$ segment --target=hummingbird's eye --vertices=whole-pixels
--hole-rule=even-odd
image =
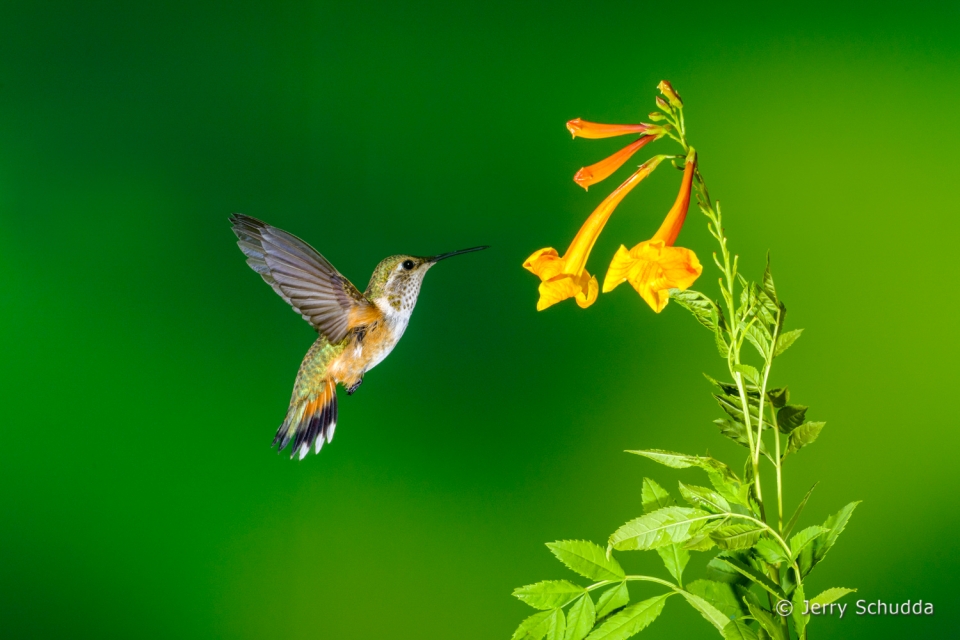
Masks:
[[[408,260],[403,261],[402,266],[404,270],[412,270],[414,267],[414,263],[413,261],[408,259]]]

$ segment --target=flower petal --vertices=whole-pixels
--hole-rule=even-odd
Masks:
[[[523,264],[524,268],[539,276],[542,280],[546,280],[558,274],[563,268],[563,259],[559,257],[558,252],[552,248],[546,248],[538,250],[525,260]]]
[[[578,136],[589,139],[595,139],[611,137],[636,133],[645,133],[652,130],[663,131],[661,126],[642,123],[636,124],[604,124],[585,121],[579,118],[567,121],[566,126],[574,138]]]
[[[611,262],[604,280],[602,291],[605,293],[609,292],[627,280],[631,268],[635,261],[631,256],[629,252],[622,244],[615,254]]]
[[[669,301],[669,289],[676,288],[683,290],[692,285],[702,272],[702,267],[693,251],[684,248],[666,246],[662,240],[643,241],[628,251],[622,245],[614,257],[605,279],[603,291],[607,292],[627,280],[655,312],[660,313]]]
[[[582,291],[579,276],[561,273],[552,278],[542,281],[538,288],[540,295],[537,305],[537,310],[541,311],[553,305],[566,299],[580,295]]]
[[[576,299],[577,304],[582,308],[586,308],[593,304],[596,300],[598,295],[598,282],[595,276],[591,276],[585,271],[581,277],[581,292],[577,294]]]
[[[586,190],[590,186],[598,183],[605,179],[618,169],[633,155],[640,149],[651,141],[655,139],[655,136],[644,136],[604,159],[587,167],[581,168],[574,176],[574,181]]]
[[[695,253],[691,250],[680,247],[664,247],[659,262],[667,288],[676,288],[684,291],[691,286],[702,273],[702,267]]]

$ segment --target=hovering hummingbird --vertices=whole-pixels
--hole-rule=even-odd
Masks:
[[[344,386],[349,396],[362,384],[364,374],[387,357],[404,333],[415,305],[424,275],[434,264],[446,258],[487,248],[483,246],[427,257],[396,255],[385,258],[376,267],[365,292],[361,293],[318,252],[295,236],[249,216],[234,213],[230,219],[240,247],[251,267],[318,332],[319,336],[307,353],[299,369],[287,414],[273,441],[280,452],[293,440],[291,458],[298,453],[302,460],[313,446],[318,454],[324,443],[332,440],[338,417],[336,384]]]

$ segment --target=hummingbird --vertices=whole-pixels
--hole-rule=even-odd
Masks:
[[[350,396],[360,387],[365,373],[382,361],[391,353],[407,327],[426,272],[439,261],[453,256],[489,248],[482,246],[426,257],[395,255],[383,259],[374,270],[366,290],[362,293],[315,249],[294,235],[249,216],[234,213],[229,219],[248,264],[256,272],[318,332],[318,337],[306,354],[299,369],[287,413],[272,442],[281,451],[292,441],[291,458],[298,454],[301,461],[313,447],[318,454],[323,445],[332,441],[338,418],[337,385],[342,385]]]

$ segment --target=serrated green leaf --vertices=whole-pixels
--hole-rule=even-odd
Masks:
[[[770,253],[768,250],[766,258],[766,263],[762,281],[762,288],[765,294],[771,298],[775,303],[779,302],[771,272],[770,259]]]
[[[696,534],[682,544],[683,548],[692,551],[708,551],[716,546],[712,539],[709,538],[709,534],[714,530],[725,523],[725,520],[717,519],[708,522],[700,528]]]
[[[669,451],[652,449],[653,450],[629,450],[626,452],[645,457],[668,467],[679,469],[688,468],[694,466],[699,466],[699,461],[698,456],[693,456]]]
[[[796,428],[803,424],[808,407],[800,405],[790,405],[788,404],[778,410],[777,415],[777,425],[781,433],[788,434]]]
[[[703,374],[706,378],[712,384],[721,390],[723,394],[739,401],[740,395],[740,391],[736,384],[732,382],[720,381],[707,374]],[[756,400],[760,395],[758,388],[751,385],[744,385],[744,390],[748,398],[752,404],[756,404]]]
[[[732,554],[726,553],[721,553],[715,557],[708,563],[708,567],[723,572],[736,572],[748,580],[756,584],[773,595],[779,600],[786,598],[779,585],[774,584],[769,578],[739,558]]]
[[[760,375],[758,370],[753,366],[745,364],[735,364],[732,368],[734,371],[739,373],[747,379],[747,380],[755,385],[759,385]]]
[[[802,585],[798,585],[794,592],[792,601],[793,605],[793,610],[791,615],[798,638],[804,638],[804,631],[810,614],[804,615],[803,613],[806,609],[806,604]]]
[[[796,524],[806,504],[814,490],[819,483],[819,480],[810,488],[798,506],[783,532],[783,537],[788,537]]]
[[[705,533],[701,529],[701,532],[693,536],[688,540],[682,544],[682,547],[690,551],[708,551],[716,546],[712,539],[710,539],[709,534]]]
[[[629,606],[613,616],[588,636],[588,640],[624,640],[636,634],[651,624],[660,614],[667,598],[675,594],[671,592],[645,600]]]
[[[522,621],[512,636],[511,640],[542,640],[549,631],[553,617],[553,611],[542,611],[534,614]]]
[[[856,501],[845,506],[839,511],[824,522],[823,527],[828,529],[828,532],[815,540],[813,544],[809,547],[812,557],[812,562],[810,568],[821,561],[836,542],[837,539],[845,528],[854,510],[860,502]]]
[[[710,559],[706,566],[707,574],[712,580],[736,586],[744,586],[747,588],[751,587],[751,580],[746,577],[736,568],[732,566],[724,557],[724,555],[736,555],[735,552],[722,552]]]
[[[804,549],[812,543],[818,537],[828,532],[828,529],[818,526],[811,526],[800,531],[789,540],[789,544],[791,548],[791,559],[796,559]]]
[[[747,325],[744,329],[744,334],[747,339],[754,347],[765,361],[766,360],[770,349],[770,343],[772,339],[766,326],[758,322]]]
[[[723,411],[734,420],[741,423],[744,423],[744,415],[742,407],[742,400],[738,397],[734,397],[718,394],[714,394],[714,396]],[[754,402],[752,398],[748,402],[751,424],[756,425],[759,420],[758,406]]]
[[[682,307],[686,309],[704,326],[711,331],[715,330],[717,323],[717,306],[712,300],[700,292],[689,289],[684,291],[674,288],[669,290],[670,298]]]
[[[644,478],[642,484],[642,490],[641,494],[643,510],[646,513],[662,508],[675,505],[676,503],[666,490],[653,480],[649,478]]]
[[[596,610],[592,599],[589,594],[586,594],[575,601],[568,611],[566,618],[566,627],[564,636],[564,640],[583,640],[592,629],[596,620]]]
[[[780,564],[790,559],[786,554],[783,548],[779,543],[768,537],[764,537],[758,541],[755,547],[756,551],[764,561],[774,565]]]
[[[545,640],[564,640],[566,622],[564,612],[558,608],[552,611],[553,616],[550,621],[550,626]]]
[[[744,622],[739,620],[735,620],[727,623],[722,632],[725,640],[759,640],[757,634]]]
[[[730,506],[726,499],[721,496],[716,492],[703,487],[692,485],[687,485],[680,481],[679,488],[681,495],[692,507],[699,508],[715,513],[726,513],[730,512]]]
[[[729,346],[721,331],[718,322],[718,326],[714,330],[715,345],[721,358],[727,359],[729,355]]]
[[[744,599],[749,611],[750,616],[754,618],[767,635],[773,640],[787,640],[784,636],[783,629],[781,622],[782,618],[765,609],[754,600],[748,597]]]
[[[786,451],[785,450],[784,457],[788,454],[796,452],[815,441],[826,424],[825,422],[807,422],[793,430],[790,434]]]
[[[666,466],[679,469],[693,467],[699,467],[706,472],[711,483],[720,495],[732,502],[746,504],[746,495],[748,488],[727,465],[708,456],[695,456],[660,450],[631,450],[630,453],[648,458]]]
[[[717,529],[710,534],[711,539],[716,543],[719,548],[726,550],[735,550],[751,548],[757,543],[763,533],[763,529],[757,527],[749,524],[731,524]]]
[[[778,337],[777,344],[774,354],[775,357],[779,356],[783,353],[799,338],[803,331],[803,329],[798,329],[783,333]]]
[[[749,503],[750,484],[742,481],[727,467],[723,464],[723,468],[711,469],[705,469],[709,480],[715,490],[729,502],[733,510],[737,510],[739,504],[746,508]],[[749,515],[756,515],[756,510],[754,507]]]
[[[697,509],[679,507],[667,507],[650,513],[626,523],[611,535],[609,542],[616,550],[647,550],[670,544],[683,542],[691,537],[712,515]]]
[[[629,603],[629,591],[625,581],[603,592],[598,601],[596,611],[596,618],[600,619]]]
[[[744,612],[732,584],[710,580],[700,579],[688,584],[686,589],[704,599],[721,612],[724,617],[723,626],[730,620],[742,616]]]
[[[856,589],[842,588],[829,588],[819,594],[810,600],[811,604],[825,605],[830,604],[849,594],[857,591]]]
[[[680,593],[694,609],[698,611],[705,619],[721,632],[723,628],[729,620],[724,614],[706,600],[696,594],[685,591],[680,591]]]
[[[779,409],[789,403],[789,391],[787,387],[782,387],[767,391],[767,397],[774,408]]]
[[[719,428],[722,435],[749,449],[750,447],[750,442],[746,432],[746,428],[741,422],[728,419],[717,419],[713,421]],[[761,439],[760,448],[761,453],[769,458],[770,454]]]
[[[609,580],[621,580],[624,576],[624,571],[618,561],[612,557],[608,558],[604,549],[593,542],[580,540],[566,540],[549,543],[547,545],[551,552],[565,565],[573,571],[585,577],[596,581]]]
[[[690,558],[689,552],[679,544],[671,544],[656,549],[669,573],[680,583],[682,574]]]
[[[547,580],[514,589],[513,595],[530,606],[538,609],[545,610],[561,607],[586,592],[584,588],[564,580]]]

